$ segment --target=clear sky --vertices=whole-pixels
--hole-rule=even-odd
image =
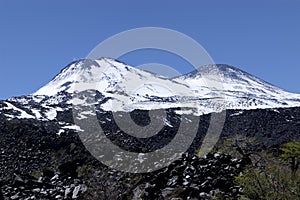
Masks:
[[[148,1],[134,0],[129,1],[71,0],[67,1],[55,0],[48,1],[34,0],[18,1],[0,0],[0,85],[1,89],[0,99],[21,95],[30,94],[51,80],[59,71],[73,60],[83,58],[99,43],[109,37],[122,31],[134,28],[149,26],[170,28],[181,32],[191,37],[200,43],[208,52],[216,63],[225,63],[235,66],[289,91],[300,93],[299,83],[300,67],[300,1],[271,0],[267,1],[258,0],[248,1],[235,0],[220,1],[212,0],[198,1],[152,0]],[[150,62],[157,62],[173,66],[177,69],[184,71],[182,63],[168,55],[161,56],[156,52],[146,51],[142,53],[138,52],[134,55],[124,57],[124,61],[132,65],[137,65]]]

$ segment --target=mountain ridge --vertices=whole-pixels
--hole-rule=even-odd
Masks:
[[[96,89],[102,96],[101,105],[101,109],[115,111],[131,111],[135,109],[145,110],[184,107],[183,113],[192,113],[196,115],[201,115],[206,113],[219,112],[226,109],[257,109],[287,107],[300,107],[300,94],[291,93],[266,82],[244,71],[229,65],[223,64],[209,65],[203,66],[189,73],[173,78],[163,78],[150,72],[138,69],[128,65],[120,61],[109,58],[102,58],[97,60],[86,59],[82,59],[72,62],[64,68],[47,84],[32,94],[19,97],[13,97],[3,101],[0,107],[0,113],[10,118],[17,117],[21,118],[26,117],[30,118],[34,117],[38,119],[52,120],[56,117],[55,113],[70,110],[72,109],[72,102],[74,99],[74,94],[86,89]],[[13,113],[20,113],[14,117]]]

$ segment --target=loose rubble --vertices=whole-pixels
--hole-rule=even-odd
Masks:
[[[12,183],[2,186],[3,197],[6,199],[22,199],[26,200],[33,199],[59,199],[57,200],[66,199],[78,199],[83,193],[87,191],[87,187],[81,179],[75,179],[71,177],[65,177],[58,174],[53,175],[53,177],[50,177],[49,174],[45,174],[37,179],[27,174],[23,175],[15,174],[15,177]]]
[[[201,138],[209,124],[210,115],[205,115],[200,118],[202,126],[190,149],[189,154],[185,154],[183,158],[176,161],[167,167],[148,174],[123,173],[109,168],[97,160],[86,150],[76,132],[72,130],[66,130],[59,135],[57,135],[61,125],[59,120],[47,121],[41,121],[33,119],[14,119],[8,120],[0,114],[0,200],[5,199],[84,199],[90,200],[113,199],[181,199],[209,199],[219,195],[221,199],[230,198],[238,198],[242,189],[234,183],[234,179],[243,169],[246,161],[234,158],[224,153],[210,153],[204,158],[193,157],[194,153],[201,143]],[[268,148],[299,137],[299,131],[300,107],[291,109],[278,109],[280,113],[268,110],[243,111],[243,114],[229,116],[238,111],[227,111],[228,115],[220,138],[238,134],[256,138],[260,143],[256,148]],[[141,149],[140,141],[126,140],[113,134],[116,129],[112,121],[103,125],[103,129],[107,128],[108,137],[114,137],[112,141],[123,147],[135,150]],[[165,144],[171,140],[176,129],[177,118],[169,118],[173,127],[168,126],[164,135],[154,138],[153,142],[150,141],[148,146],[154,146],[144,152],[155,150],[156,139]],[[71,120],[70,113],[62,112],[57,114],[64,121]],[[143,119],[137,115],[136,120]],[[110,115],[101,114],[106,118]]]
[[[145,199],[170,199],[174,198],[185,199],[209,199],[213,196],[222,195],[223,198],[234,198],[238,197],[241,191],[240,187],[235,185],[234,179],[241,171],[245,165],[244,160],[233,158],[230,155],[222,153],[211,153],[202,159],[195,156],[189,156],[185,154],[182,159],[176,161],[166,169],[156,174],[149,176],[150,180],[145,182],[143,187],[139,186],[134,190],[139,192],[135,196],[141,196]]]

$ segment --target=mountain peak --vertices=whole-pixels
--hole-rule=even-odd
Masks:
[[[238,74],[242,75],[253,76],[246,72],[238,68],[234,67],[230,65],[224,64],[208,64],[210,65],[206,65],[198,67],[197,69],[191,72],[184,75],[183,76],[187,78],[189,77],[192,78],[203,76],[212,75],[222,76],[231,77],[237,77]]]
[[[300,105],[300,95],[287,92],[264,81],[244,71],[229,65],[223,64],[213,64],[203,66],[187,74],[171,79],[163,78],[149,72],[132,67],[112,58],[103,57],[95,60],[84,59],[73,62],[61,71],[53,80],[32,95],[55,96],[61,92],[70,94],[91,88],[95,89],[105,97],[111,99],[107,104],[102,105],[107,111],[118,107],[118,110],[126,110],[125,107],[131,107],[141,109],[150,109],[156,107],[178,107],[178,103],[187,107],[201,107],[202,113],[214,112],[218,108],[223,106],[213,100],[223,97],[225,97],[225,102],[221,103],[228,109],[240,109],[245,108],[249,109],[273,107],[283,107]],[[115,101],[112,109],[110,101]]]
[[[133,69],[133,68],[121,62],[111,58],[103,57],[96,60],[86,59],[81,59],[73,62],[68,65],[46,85],[34,93],[34,95],[54,95],[62,91],[66,91],[72,94],[72,87],[75,83],[82,82],[99,82],[103,77],[104,75],[107,79],[111,79],[117,76],[118,77],[125,73],[127,73]]]

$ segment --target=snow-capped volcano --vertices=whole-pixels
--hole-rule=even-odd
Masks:
[[[192,107],[197,106],[202,112],[206,113],[214,110],[214,105],[206,107],[208,101],[213,104],[218,103],[214,100],[219,99],[218,104],[222,104],[223,108],[232,109],[244,109],[274,107],[299,106],[300,95],[287,92],[263,81],[239,69],[226,65],[210,65],[201,67],[192,72],[176,78],[168,79],[162,77],[142,70],[137,69],[112,59],[107,58],[103,58],[98,60],[82,60],[72,63],[59,74],[49,83],[37,91],[32,95],[56,95],[61,91],[69,93],[78,92],[87,89],[95,89],[107,97],[111,97],[114,102],[114,107],[109,107],[110,102],[102,106],[107,109],[122,110],[128,108],[136,108],[143,109],[161,107],[178,107],[178,102],[183,107]],[[159,105],[154,105],[159,102]]]
[[[34,93],[33,95],[55,95],[62,91],[72,93],[77,90],[90,89],[96,89],[102,93],[107,93],[118,92],[119,85],[117,84],[123,81],[129,81],[133,79],[137,82],[141,80],[151,80],[157,78],[148,72],[137,69],[120,62],[114,60],[109,58],[103,58],[98,60],[89,60],[87,59],[74,62],[69,65],[64,69],[51,81],[46,85]]]
[[[50,82],[32,95],[56,95],[60,92],[65,92],[72,93],[90,89],[94,89],[106,95],[112,94],[127,94],[124,96],[132,96],[138,91],[143,92],[138,88],[142,87],[146,90],[148,95],[169,96],[163,88],[158,87],[159,84],[164,85],[167,87],[174,87],[174,82],[163,77],[146,71],[140,70],[109,58],[104,58],[97,60],[82,60],[72,63],[67,67]],[[177,84],[182,90],[187,87]]]
[[[264,81],[250,74],[232,66],[221,64],[216,65],[209,65],[201,67],[192,72],[179,77],[175,79],[178,82],[187,82],[190,87],[199,97],[204,96],[208,98],[212,98],[215,96],[221,96],[225,98],[226,109],[251,109],[262,108],[285,107],[292,107],[299,106],[300,100],[300,95],[298,94],[288,92]],[[207,85],[218,85],[220,88],[207,87]],[[206,84],[202,81],[205,80]]]
[[[164,108],[183,108],[180,112],[192,113],[198,115],[205,113],[219,112],[225,109],[252,109],[263,108],[296,107],[300,106],[300,95],[285,91],[243,71],[227,65],[209,65],[201,67],[194,71],[184,75],[170,79],[126,65],[126,64],[110,58],[103,58],[96,60],[80,60],[72,63],[65,68],[52,80],[46,85],[31,95],[13,98],[2,102],[0,112],[11,118],[15,116],[25,118],[37,118],[43,120],[52,120],[56,118],[58,112],[70,110],[75,101],[74,95],[87,90],[97,91],[101,98],[98,102],[101,109],[109,111],[131,111],[135,109],[147,110]],[[79,103],[88,104],[81,99]]]

